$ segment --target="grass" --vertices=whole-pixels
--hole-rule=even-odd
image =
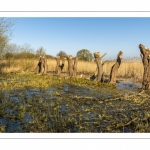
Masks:
[[[127,78],[132,78],[137,82],[142,82],[143,72],[144,71],[142,62],[139,60],[123,60],[120,67],[118,71],[118,77]],[[5,60],[1,60],[0,65],[1,72],[3,72],[8,73],[12,71],[17,70],[28,72],[32,72],[36,71],[38,60],[33,59],[28,59],[16,60],[12,59],[8,61]],[[97,67],[95,62],[92,62],[78,61],[77,72],[79,74],[84,74],[91,75],[95,73]],[[115,62],[116,61],[106,61],[103,67],[104,73],[105,76],[109,77],[111,69],[111,68]],[[55,72],[56,64],[56,60],[52,59],[48,59],[48,72],[54,73]],[[68,69],[68,63],[69,62],[65,61],[65,65],[63,71],[63,73],[67,73]]]
[[[121,64],[121,65],[118,71],[118,75],[117,75],[118,77],[127,78],[132,78],[136,81],[139,82],[137,81],[141,82],[142,80],[143,74],[144,68],[143,70],[143,65],[141,61],[123,61]],[[106,62],[106,64],[104,66],[104,74],[108,76],[110,75],[110,71],[112,66],[115,62]]]

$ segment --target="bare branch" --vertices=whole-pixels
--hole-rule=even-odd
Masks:
[[[101,59],[107,54],[106,52],[105,54],[101,56]]]

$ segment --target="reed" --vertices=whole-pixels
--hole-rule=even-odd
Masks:
[[[0,71],[3,72],[8,73],[14,70],[27,71],[32,72],[36,71],[37,63],[38,65],[38,60],[36,59],[20,59],[16,60],[13,59],[9,60],[1,60],[0,63]],[[120,67],[118,71],[118,77],[127,78],[132,78],[137,81],[142,81],[143,73],[144,69],[141,61],[133,59],[134,60],[122,60],[121,66]],[[77,72],[79,74],[84,74],[91,75],[95,73],[97,67],[95,62],[93,61],[94,62],[80,61],[80,60],[78,61]],[[105,61],[105,63],[103,67],[104,75],[108,77],[109,77],[111,69],[111,68],[115,62],[116,61]],[[56,60],[54,59],[49,59],[47,60],[48,66],[48,72],[52,72],[54,73],[56,69]],[[68,71],[68,63],[66,59],[65,64],[62,73],[67,73]],[[61,64],[62,60],[60,63]]]

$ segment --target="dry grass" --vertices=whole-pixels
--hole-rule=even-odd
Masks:
[[[143,67],[142,62],[138,60],[130,61],[124,60],[126,61],[122,61],[121,65],[118,71],[118,77],[128,78],[132,78],[137,81],[142,81],[143,71],[144,71]],[[1,60],[0,63],[0,68],[2,72],[10,72],[14,70],[27,71],[35,71],[38,63],[38,60],[32,59],[34,60],[30,59],[15,60],[11,59],[13,60]],[[77,72],[80,74],[87,74],[91,75],[95,73],[97,67],[95,62],[92,62],[78,61]],[[111,68],[115,62],[116,61],[106,61],[103,67],[104,74],[105,76],[109,76],[110,74]],[[48,71],[51,72],[55,72],[56,64],[56,60],[52,59],[49,59],[47,60],[48,64]],[[66,59],[65,64],[63,71],[63,72],[67,72],[68,70],[68,63]]]
[[[143,76],[143,72],[144,70],[143,65],[141,61],[123,61],[121,64],[121,65],[118,71],[118,77],[127,78],[133,78],[136,82],[140,81],[141,83]],[[104,65],[103,70],[104,68],[104,74],[108,76],[110,75],[111,68],[115,62],[106,62]]]

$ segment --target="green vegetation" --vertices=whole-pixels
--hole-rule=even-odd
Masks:
[[[79,50],[77,53],[77,56],[79,60],[90,61],[94,60],[93,59],[92,53],[90,53],[90,51],[86,49],[81,49],[83,50]]]
[[[115,132],[150,132],[150,105],[149,103],[150,97],[146,91],[142,91],[134,87],[129,86],[123,89],[120,84],[114,85],[107,83],[99,83],[95,81],[90,81],[86,79],[78,78],[72,78],[56,76],[44,75],[38,75],[30,73],[20,73],[22,74],[4,75],[0,76],[0,132],[52,132],[56,133],[61,132],[81,132],[85,133],[94,132]]]
[[[63,57],[67,57],[67,55],[64,51],[60,51],[57,55],[58,57],[59,55],[62,60]]]

